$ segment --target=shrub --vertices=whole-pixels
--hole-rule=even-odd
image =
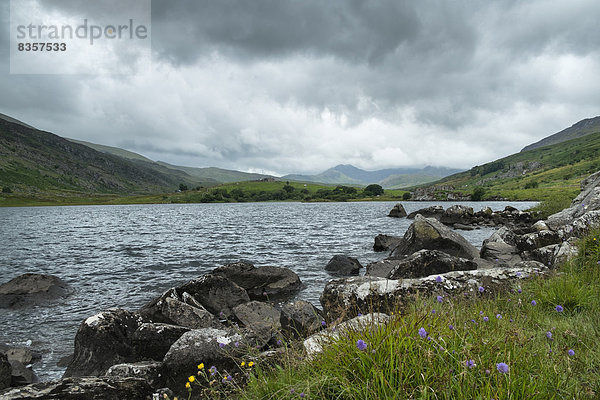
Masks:
[[[2,193],[12,193],[12,189],[10,187],[6,186],[2,188]]]
[[[371,184],[366,187],[365,187],[363,191],[365,195],[370,196],[384,195],[384,190],[381,185],[375,184]]]
[[[402,199],[406,201],[411,199],[412,196],[411,192],[406,192],[402,195]]]
[[[471,199],[474,201],[479,201],[483,200],[483,197],[485,193],[485,188],[481,187],[476,187],[474,190],[472,196],[471,194]]]

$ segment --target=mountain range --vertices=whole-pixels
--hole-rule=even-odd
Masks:
[[[372,171],[363,170],[348,164],[341,164],[315,175],[285,175],[280,179],[307,182],[314,182],[330,184],[341,184],[358,185],[379,184],[385,188],[400,188],[432,182],[461,171],[461,170],[442,167],[434,167],[428,166],[424,168],[402,168],[384,169]]]
[[[567,128],[559,132],[544,138],[537,142],[524,147],[520,152],[524,152],[545,146],[559,143],[585,136],[600,131],[600,116],[582,120]]]

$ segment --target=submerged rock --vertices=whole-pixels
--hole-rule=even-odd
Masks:
[[[66,297],[73,293],[73,289],[64,281],[56,276],[50,275],[28,273],[19,276],[1,285],[0,286],[0,308],[19,308],[30,307],[34,305],[42,305],[60,298]]]
[[[400,218],[406,217],[407,213],[401,203],[397,203],[388,214],[389,217]]]
[[[374,242],[373,250],[377,252],[384,251],[392,250],[399,244],[402,239],[403,238],[395,236],[380,234],[375,237]]]

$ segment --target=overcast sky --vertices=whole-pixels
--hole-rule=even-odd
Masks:
[[[132,150],[153,159],[181,165],[208,166],[278,174],[319,172],[342,162],[366,169],[429,165],[467,168],[517,152],[523,147],[583,119],[600,115],[600,3],[596,0],[459,1],[277,0],[152,0],[151,20],[152,62],[132,69],[129,75],[94,74],[80,75],[29,75],[9,74],[10,18],[9,1],[1,1],[0,14],[2,27],[0,85],[0,112],[59,135]],[[38,0],[40,10],[66,19],[91,18],[115,11],[104,1]],[[138,65],[121,53],[121,63]]]

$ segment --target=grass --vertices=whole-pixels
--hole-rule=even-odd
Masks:
[[[353,331],[329,344],[319,356],[308,360],[298,348],[289,345],[278,364],[260,365],[251,372],[247,384],[228,394],[229,398],[248,399],[296,399],[302,396],[311,399],[592,399],[600,397],[600,350],[597,345],[600,338],[600,231],[594,231],[579,242],[580,254],[549,276],[523,279],[506,293],[476,293],[466,296],[450,297],[441,292],[426,298],[419,297],[407,308],[394,313],[388,324],[369,329]],[[356,344],[360,339],[366,343],[366,349],[360,350]],[[418,333],[421,328],[427,332],[422,338]]]

